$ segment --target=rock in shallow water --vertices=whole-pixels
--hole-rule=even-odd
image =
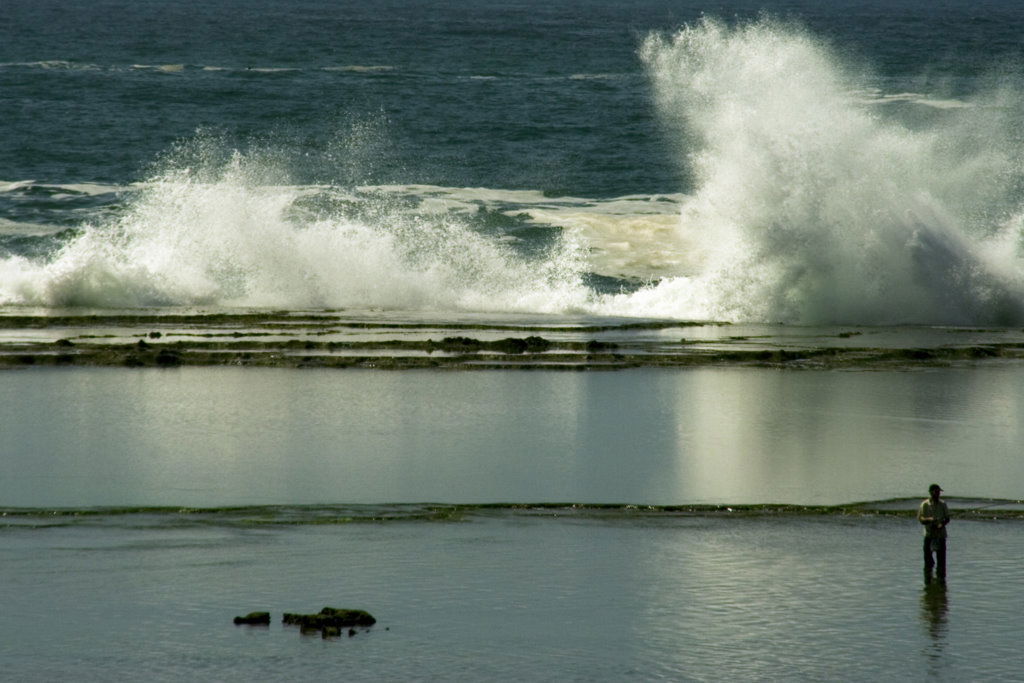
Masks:
[[[376,623],[376,619],[366,611],[355,609],[341,609],[329,607],[325,607],[317,614],[306,614],[284,613],[282,623],[286,624],[297,625],[304,629],[321,630],[328,628],[337,628],[357,626],[371,626]]]
[[[320,632],[323,638],[330,638],[339,637],[346,627],[350,638],[356,634],[354,627],[370,627],[376,623],[376,619],[366,611],[355,609],[344,609],[325,607],[319,613],[311,614],[283,613],[282,624],[299,626],[303,632]],[[270,625],[270,612],[253,612],[243,616],[236,616],[233,622],[237,625]]]
[[[270,612],[253,612],[243,616],[236,616],[233,622],[237,625],[270,625]]]

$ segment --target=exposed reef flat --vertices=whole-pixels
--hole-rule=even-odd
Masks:
[[[219,526],[238,529],[254,529],[259,527],[377,525],[429,523],[460,523],[498,517],[535,518],[575,518],[583,520],[642,520],[651,522],[687,517],[705,518],[834,517],[847,519],[885,516],[911,518],[915,517],[922,496],[826,505],[772,504],[702,504],[658,505],[611,503],[607,504],[552,502],[464,504],[440,503],[281,505],[263,505],[209,508],[172,506],[168,507],[0,508],[0,528],[20,528],[33,529],[73,527],[128,526],[134,529],[157,529]],[[945,498],[954,519],[994,520],[1024,520],[1024,500],[952,496]],[[269,612],[255,612],[239,617],[237,623],[269,623]]]
[[[230,366],[305,368],[444,369],[550,369],[601,370],[644,367],[746,366],[806,369],[884,369],[977,364],[1024,359],[1024,330],[1017,328],[975,328],[908,326],[877,327],[857,326],[823,327],[627,319],[478,317],[439,321],[419,314],[334,311],[185,311],[165,309],[87,312],[14,309],[0,309],[0,369],[34,366],[127,366],[131,367]]]

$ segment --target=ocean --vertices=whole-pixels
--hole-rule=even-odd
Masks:
[[[0,156],[0,305],[57,307],[250,306],[608,315],[808,323],[1015,325],[1024,321],[1019,247],[1022,191],[1019,61],[1022,12],[1010,2],[702,3],[658,2],[298,2],[12,2],[4,2],[0,73],[5,131]]]
[[[743,0],[700,3],[662,0],[381,0],[4,0],[0,5],[0,554],[0,680],[288,680],[342,675],[353,680],[1024,680],[1015,664],[1020,618],[1024,290],[1024,8],[1007,0]],[[943,484],[953,508],[949,586],[922,583],[920,530],[912,512],[932,481]],[[315,612],[325,606],[368,609],[378,624],[332,637],[281,624],[283,612]],[[267,609],[270,626],[234,626],[233,617]]]

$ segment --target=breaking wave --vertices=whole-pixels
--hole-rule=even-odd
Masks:
[[[1010,87],[992,87],[973,97],[909,93],[884,94],[869,78],[847,67],[828,45],[799,27],[768,19],[732,26],[707,18],[671,34],[652,34],[643,41],[639,55],[649,74],[659,116],[694,184],[677,194],[595,200],[545,197],[543,193],[414,186],[356,189],[294,185],[268,155],[227,152],[221,142],[199,138],[146,182],[131,187],[121,208],[67,231],[44,258],[13,252],[0,258],[0,305],[113,307],[204,305],[304,308],[328,307],[583,314],[803,323],[877,323],[1018,324],[1024,320],[1024,143],[1019,137],[1022,98]],[[596,274],[631,286],[594,288]],[[900,107],[926,108],[930,115],[909,120]]]
[[[235,153],[221,165],[173,167],[137,188],[122,216],[103,224],[86,224],[44,260],[12,255],[0,261],[0,303],[69,307],[131,307],[208,305],[266,307],[367,307],[448,310],[561,311],[580,304],[587,296],[580,279],[579,249],[569,240],[559,240],[534,258],[523,258],[502,242],[471,231],[457,215],[409,212],[387,198],[356,203],[339,190],[274,183],[274,169],[262,156]]]
[[[640,51],[650,73],[659,110],[666,123],[689,145],[683,151],[696,177],[695,189],[682,208],[679,229],[703,253],[701,273],[667,280],[633,297],[634,310],[647,314],[794,322],[927,323],[1015,323],[1024,319],[1024,262],[1022,258],[1022,142],[1017,134],[1022,99],[1006,88],[974,99],[974,104],[917,127],[888,116],[863,102],[864,78],[847,69],[828,46],[800,28],[767,19],[735,27],[708,19],[670,35],[650,35]]]

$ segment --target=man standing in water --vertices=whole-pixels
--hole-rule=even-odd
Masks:
[[[938,580],[944,583],[946,578],[946,540],[947,536],[946,527],[950,520],[948,508],[946,504],[940,497],[942,490],[938,484],[931,484],[929,488],[930,497],[922,502],[919,508],[918,517],[919,522],[924,526],[924,562],[925,582],[930,583],[932,579],[932,571],[935,567]]]

